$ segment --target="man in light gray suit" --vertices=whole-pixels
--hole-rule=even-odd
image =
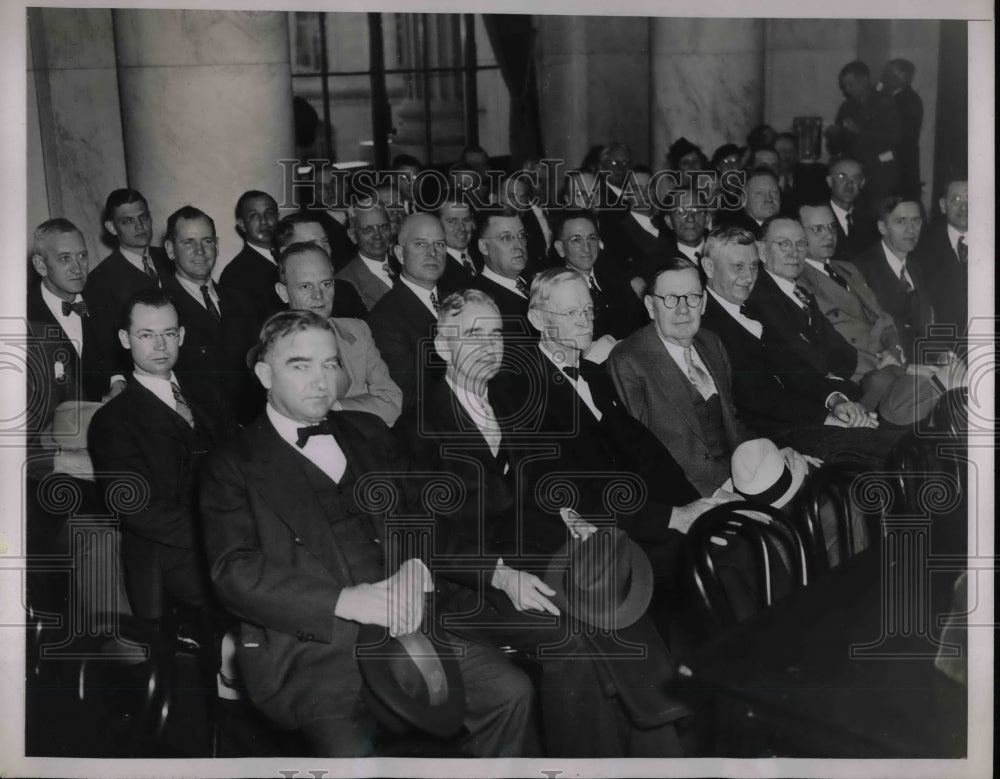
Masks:
[[[391,227],[388,214],[384,206],[378,202],[353,205],[348,214],[348,234],[358,247],[358,253],[336,276],[337,280],[346,281],[355,287],[368,311],[372,309],[381,297],[391,289],[393,282],[387,262],[391,240]]]
[[[733,401],[729,358],[720,340],[714,333],[699,328],[706,298],[697,267],[687,258],[674,257],[647,271],[645,305],[652,321],[618,344],[609,355],[608,368],[617,390],[629,413],[653,432],[683,469],[688,479],[704,497],[713,495],[730,476],[730,455],[739,444],[756,436],[738,418]]]

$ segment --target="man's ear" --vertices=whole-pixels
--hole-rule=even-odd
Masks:
[[[118,238],[118,234],[111,220],[105,220],[103,223],[105,230],[110,234]]]
[[[179,335],[178,336],[178,345],[179,347],[183,345],[185,336],[185,330],[183,326],[180,326],[178,330]]]
[[[266,390],[270,390],[272,383],[271,367],[266,362],[258,361],[254,366],[254,372],[258,379]]]
[[[402,266],[403,263],[403,247],[397,242],[392,248],[393,254]]]
[[[128,339],[128,332],[124,329],[119,329],[117,333],[119,341],[124,349],[130,350],[130,345]]]
[[[887,237],[887,228],[885,222],[880,218],[877,222],[877,227],[879,232],[882,237]]]
[[[560,239],[556,239],[553,244],[560,258],[564,259],[566,258],[565,243]]]
[[[169,239],[165,239],[164,242],[163,247],[168,257],[172,261],[176,262],[175,252],[175,248],[173,242]]]
[[[540,332],[544,332],[545,327],[546,325],[540,311],[533,308],[529,308],[527,316],[529,322],[534,328]]]
[[[236,229],[238,233],[241,237],[245,238],[246,234],[245,223],[243,218],[236,218]]]
[[[714,264],[711,258],[707,255],[703,253],[701,260],[702,266],[705,272],[707,278],[713,278],[714,272]]]
[[[643,296],[643,301],[646,310],[651,320],[655,320],[655,299],[651,294],[647,294]]]
[[[941,213],[944,214],[946,213],[946,199],[942,197],[938,202],[939,208]]]
[[[481,238],[477,238],[477,247],[479,251],[481,256],[485,259],[488,253],[488,245],[485,239]]]
[[[48,276],[48,272],[45,264],[44,257],[40,254],[36,253],[31,256],[32,264],[36,272],[43,278]]]
[[[280,282],[275,282],[275,291],[278,296],[286,305],[290,303],[290,299],[288,293],[286,285]]]

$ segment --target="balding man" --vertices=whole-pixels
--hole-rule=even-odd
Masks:
[[[382,297],[372,310],[368,320],[376,344],[394,380],[403,392],[402,408],[404,412],[415,405],[425,371],[438,374],[443,368],[431,345],[441,299],[437,284],[445,269],[446,246],[443,229],[436,215],[419,213],[409,216],[402,223],[394,253],[401,266],[400,276],[392,290]]]
[[[777,175],[770,168],[755,168],[747,174],[745,189],[745,200],[743,208],[735,211],[722,210],[717,213],[717,224],[749,230],[756,236],[760,235],[760,230],[764,222],[778,214],[781,209],[781,197]]]
[[[836,159],[830,164],[826,181],[830,191],[829,204],[835,216],[837,233],[837,248],[836,259],[855,261],[859,254],[878,240],[879,235],[874,221],[861,205],[861,195],[866,184],[866,180],[861,162],[847,156]]]
[[[357,253],[336,276],[337,281],[346,282],[354,286],[368,311],[393,287],[394,279],[388,260],[392,229],[388,212],[383,204],[376,202],[369,204],[358,204],[351,207],[348,213],[348,233],[357,246]]]

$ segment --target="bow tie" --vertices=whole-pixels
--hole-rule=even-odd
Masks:
[[[315,425],[299,428],[297,430],[298,436],[295,444],[302,449],[306,444],[309,438],[315,435],[332,435],[332,431],[329,424],[328,420],[324,420]]]
[[[574,380],[578,380],[580,377],[580,373],[579,368],[575,366],[563,365],[561,369],[565,375]]]
[[[72,303],[62,301],[62,312],[63,316],[69,316],[71,312],[76,312],[79,316],[84,317],[89,316],[89,309],[87,303],[82,299]]]

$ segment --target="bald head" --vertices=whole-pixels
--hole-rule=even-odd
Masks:
[[[418,232],[422,233],[435,225],[440,231],[440,223],[437,217],[431,214],[423,213],[417,213],[409,216],[403,221],[400,227],[398,237],[398,243],[402,245],[412,240],[413,236]]]
[[[428,290],[433,290],[438,280],[444,271],[447,256],[444,232],[439,220],[435,215],[422,213],[408,216],[402,223],[394,251],[401,265],[404,278]]]

